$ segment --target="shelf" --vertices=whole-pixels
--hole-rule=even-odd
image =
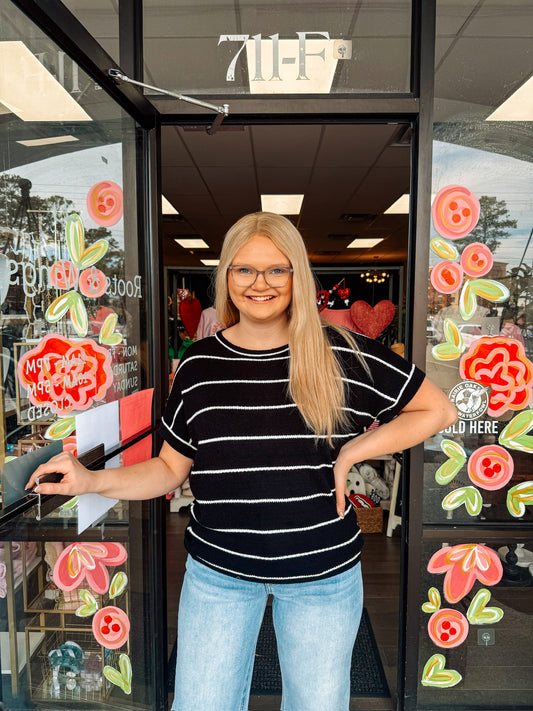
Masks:
[[[1,673],[11,675],[10,654],[10,649],[11,641],[9,632],[0,632],[0,656],[2,664]],[[18,668],[20,674],[26,665],[26,653],[25,632],[17,632]],[[29,636],[30,657],[34,654],[44,638],[44,633],[40,632],[31,632]]]

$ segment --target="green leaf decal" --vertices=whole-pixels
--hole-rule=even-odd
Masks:
[[[72,260],[76,265],[80,264],[84,251],[84,230],[82,220],[78,214],[73,213],[68,217],[66,225],[66,241],[68,250]]]
[[[469,515],[473,516],[477,515],[481,512],[483,501],[482,497],[478,489],[472,486],[465,486],[454,490],[445,496],[442,502],[442,508],[448,511],[453,510],[464,504]]]
[[[79,499],[79,496],[75,496],[60,507],[63,510],[70,510],[74,508],[78,503]]]
[[[84,250],[79,263],[80,269],[84,269],[93,265],[97,262],[107,253],[109,246],[108,240],[100,239]]]
[[[54,300],[47,309],[45,313],[45,319],[50,323],[56,323],[64,316],[71,307],[74,297],[78,296],[76,291],[70,291],[61,295]]]
[[[462,337],[457,325],[452,319],[446,318],[444,321],[443,329],[445,337],[447,342],[456,346],[457,347],[462,349],[464,346]]]
[[[524,515],[525,511],[525,506],[533,504],[533,481],[525,481],[509,489],[507,495],[507,508],[511,515],[518,518]]]
[[[121,654],[119,658],[119,671],[113,667],[106,665],[103,671],[104,675],[110,682],[123,690],[126,694],[130,694],[131,692],[132,671],[131,662],[127,654]]]
[[[510,293],[508,288],[499,282],[492,280],[479,278],[481,279],[475,279],[470,282],[471,287],[475,294],[489,301],[499,303],[507,301],[510,297]]]
[[[88,590],[82,589],[78,591],[80,598],[83,600],[84,604],[76,609],[75,614],[79,617],[88,617],[92,615],[97,611],[98,607],[97,601],[91,593]]]
[[[124,590],[128,584],[128,580],[127,576],[124,572],[120,571],[114,575],[109,588],[109,596],[111,600],[119,596]]]
[[[504,614],[502,609],[498,607],[486,607],[491,598],[491,594],[488,589],[482,588],[474,596],[466,614],[468,621],[472,624],[492,624],[501,620]]]
[[[461,291],[459,303],[459,309],[461,316],[464,320],[470,320],[474,314],[477,308],[477,301],[476,296],[471,286],[472,281],[466,280]]]
[[[466,453],[462,446],[451,440],[443,440],[441,443],[441,450],[450,458],[437,469],[435,475],[435,479],[438,484],[443,485],[450,483],[464,465],[467,459]]]
[[[82,337],[86,335],[88,330],[88,320],[86,308],[80,295],[76,292],[70,292],[73,294],[70,315],[71,321],[78,336]]]
[[[463,351],[463,349],[456,346],[450,343],[442,343],[435,345],[432,349],[432,353],[433,357],[437,360],[445,361],[454,360],[460,357]]]
[[[441,597],[439,591],[435,587],[431,587],[428,591],[428,601],[422,605],[422,610],[428,613],[432,613],[436,611],[440,608],[441,602]]]
[[[440,654],[433,654],[425,665],[421,680],[422,685],[435,687],[446,688],[454,686],[462,680],[461,674],[455,670],[445,668],[446,661],[444,655]]]
[[[57,421],[48,427],[44,435],[46,439],[55,440],[61,440],[69,436],[76,428],[76,422],[75,417],[66,417]]]
[[[118,318],[117,313],[111,313],[105,319],[100,330],[99,337],[99,343],[106,345],[116,345],[119,343],[124,339],[120,333],[114,333]]]
[[[430,245],[433,252],[442,259],[453,260],[457,259],[459,255],[457,248],[450,242],[441,238],[436,238],[430,241]]]
[[[499,437],[499,444],[511,449],[522,451],[528,453],[533,453],[533,436],[526,435],[533,427],[533,410],[525,410],[514,417],[502,431]]]

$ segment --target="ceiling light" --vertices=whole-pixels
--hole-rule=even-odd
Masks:
[[[533,76],[532,76],[523,84],[505,101],[486,118],[487,121],[533,121]]]
[[[162,213],[162,214],[166,215],[179,214],[179,213],[176,209],[164,195],[161,195]]]
[[[300,212],[304,196],[303,194],[286,194],[284,195],[261,195],[261,200],[262,210],[282,215],[298,215]]]
[[[18,143],[27,147],[42,146],[76,141],[80,140],[74,136],[68,135],[63,136],[59,136],[46,138],[36,139],[21,140],[15,141]]]
[[[409,212],[410,194],[404,194],[396,200],[383,214],[408,214]]]
[[[246,42],[246,49],[250,94],[325,94],[330,93],[338,61],[342,59],[351,59],[352,53],[351,41],[325,38],[279,39],[275,38],[251,39]],[[305,78],[297,78],[303,74]]]
[[[0,102],[23,121],[91,121],[92,119],[77,102],[39,61],[22,41],[0,41]]]
[[[370,248],[375,246],[385,239],[383,238],[355,238],[351,243],[347,245],[347,248]]]
[[[218,266],[218,265],[220,261],[219,259],[201,259],[200,261],[206,266]]]
[[[209,246],[203,239],[199,238],[175,238],[175,242],[181,246],[187,249],[204,248],[209,248]]]

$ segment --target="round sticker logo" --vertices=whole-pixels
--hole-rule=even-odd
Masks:
[[[449,398],[457,409],[459,418],[465,420],[475,420],[482,416],[487,412],[489,401],[489,389],[482,385],[474,381],[466,380],[458,384],[452,388],[449,394]]]

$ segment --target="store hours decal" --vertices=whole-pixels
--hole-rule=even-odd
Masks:
[[[100,239],[90,245],[86,245],[84,225],[80,216],[74,212],[67,217],[65,228],[65,241],[68,259],[58,259],[48,270],[49,285],[60,292],[45,311],[45,320],[51,324],[67,321],[77,336],[69,338],[58,333],[51,333],[42,338],[37,346],[24,352],[18,362],[18,377],[21,387],[26,390],[31,406],[28,411],[28,417],[33,420],[54,417],[59,418],[46,430],[46,439],[63,439],[65,448],[75,452],[75,413],[85,410],[104,399],[110,386],[120,389],[126,379],[113,377],[117,368],[119,377],[127,367],[136,367],[137,363],[112,363],[118,352],[121,356],[137,350],[136,346],[123,346],[123,335],[116,330],[118,316],[111,308],[101,324],[96,338],[88,338],[89,322],[85,299],[95,299],[111,293],[123,293],[135,298],[142,298],[139,275],[133,281],[111,280],[97,266],[108,250],[109,244],[106,239]],[[123,201],[121,187],[111,181],[102,181],[91,188],[87,196],[87,208],[92,219],[98,224],[104,226],[114,225],[123,215]]]
[[[448,512],[463,507],[469,516],[480,516],[484,502],[483,492],[506,489],[506,507],[512,518],[521,518],[533,503],[533,480],[510,486],[514,470],[512,451],[533,454],[533,411],[527,409],[531,403],[533,384],[533,366],[520,342],[512,338],[480,335],[467,349],[458,323],[453,318],[445,318],[443,326],[444,341],[432,347],[432,357],[443,363],[459,359],[459,372],[463,381],[450,390],[450,398],[457,406],[461,420],[446,432],[495,435],[498,441],[478,448],[469,454],[459,442],[444,438],[440,446],[446,458],[435,473],[436,484],[452,489],[442,499],[442,508]],[[495,624],[503,618],[503,610],[489,605],[492,593],[483,586],[471,595],[475,581],[490,586],[497,584],[503,575],[502,563],[494,550],[484,545],[471,543],[444,547],[433,554],[428,563],[428,571],[433,574],[444,574],[443,595],[448,604],[461,603],[462,611],[442,605],[440,591],[431,586],[421,610],[430,615],[427,627],[431,643],[444,650],[460,646],[466,639],[471,625]],[[437,194],[432,206],[433,223],[440,237],[431,240],[431,249],[442,261],[432,268],[430,281],[436,291],[443,294],[459,293],[458,311],[463,322],[471,320],[478,307],[478,297],[497,304],[509,301],[509,291],[504,284],[486,277],[493,265],[493,257],[486,245],[479,243],[468,244],[460,255],[452,240],[463,238],[473,230],[479,218],[479,200],[466,188],[451,184]],[[446,667],[446,656],[440,652],[430,655],[424,666],[421,679],[422,686],[446,688],[456,686],[463,678],[458,671]],[[516,413],[498,435],[498,422],[478,419],[486,415],[497,418],[510,411]],[[453,480],[466,468],[469,484],[456,486]]]

